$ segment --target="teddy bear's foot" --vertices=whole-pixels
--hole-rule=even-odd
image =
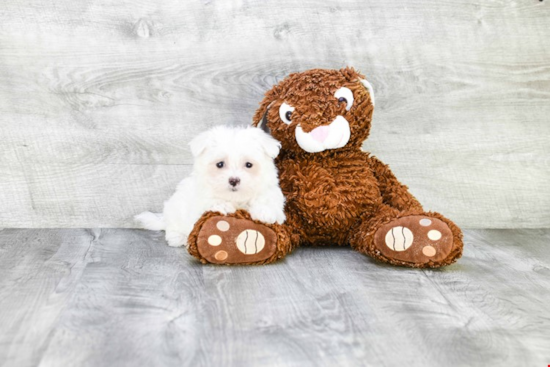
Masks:
[[[453,233],[447,224],[438,218],[421,215],[411,215],[396,219],[385,224],[377,230],[374,236],[374,244],[379,253],[377,257],[381,257],[385,260],[394,263],[399,263],[403,265],[417,267],[437,267],[454,262],[449,258],[453,248]]]
[[[216,264],[259,264],[264,262],[273,256],[277,250],[277,235],[273,230],[265,226],[246,219],[239,219],[227,216],[213,216],[205,221],[197,237],[197,249],[201,257],[208,262]]]

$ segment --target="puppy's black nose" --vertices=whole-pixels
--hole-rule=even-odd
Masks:
[[[240,182],[240,178],[234,177],[230,177],[228,181],[231,186],[236,187]]]

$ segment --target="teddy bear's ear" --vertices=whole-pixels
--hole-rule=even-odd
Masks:
[[[280,87],[276,84],[272,89],[265,93],[264,98],[261,102],[259,107],[256,111],[253,118],[253,126],[259,127],[263,130],[269,133],[269,129],[267,125],[267,116],[270,108],[275,102],[280,94]]]
[[[375,100],[374,91],[372,85],[365,79],[360,79],[360,81],[363,85],[368,90],[371,100],[373,106],[375,106]]]
[[[266,106],[268,107],[265,107],[265,111],[261,114],[261,118],[257,122],[255,118],[253,124],[253,125],[267,133],[270,134],[270,131],[268,126],[267,125],[267,115],[269,111],[269,110],[275,101],[273,101]]]

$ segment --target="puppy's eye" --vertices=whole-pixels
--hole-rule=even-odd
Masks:
[[[341,87],[335,92],[335,96],[338,100],[339,103],[346,103],[346,109],[348,112],[351,108],[353,104],[354,100],[353,94],[351,90],[345,87]]]
[[[285,102],[283,102],[280,107],[279,110],[279,115],[281,120],[286,124],[290,124],[291,122],[291,118],[292,112],[296,109]]]
[[[224,164],[224,162],[222,161],[217,163],[216,162],[216,166],[219,168],[223,168]]]
[[[253,164],[249,162],[248,162],[244,165],[248,168],[252,168],[253,166]]]

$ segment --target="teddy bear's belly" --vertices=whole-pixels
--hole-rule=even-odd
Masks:
[[[291,178],[281,174],[281,181],[284,182],[288,179],[294,179],[293,192],[287,195],[287,217],[295,218],[296,222],[301,222],[299,231],[302,235],[301,242],[313,244],[346,244],[349,232],[365,213],[373,212],[374,208],[381,203],[381,195],[377,183],[370,170],[364,165],[328,168],[317,166],[309,166],[295,177]]]

